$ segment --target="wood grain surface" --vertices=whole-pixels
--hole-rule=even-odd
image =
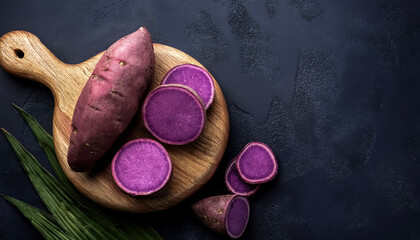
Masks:
[[[110,162],[117,149],[129,140],[137,138],[153,138],[144,127],[139,112],[134,118],[127,129],[108,153],[93,170],[87,173],[75,173],[69,167],[67,161],[67,153],[69,141],[71,120],[76,102],[78,97],[101,55],[101,53],[79,64],[65,64],[55,57],[41,42],[35,35],[24,31],[12,31],[0,37],[0,65],[7,71],[17,76],[34,80],[46,85],[52,92],[54,97],[53,136],[57,155],[64,172],[77,189],[90,199],[106,207],[116,210],[131,212],[151,212],[166,209],[177,204],[191,195],[199,189],[212,177],[222,158],[227,144],[229,133],[229,121],[226,103],[220,87],[214,79],[215,87],[215,96],[213,104],[207,111],[207,120],[201,136],[195,141],[189,144],[181,146],[172,146],[163,144],[169,153],[173,163],[173,172],[170,180],[161,195],[150,197],[131,197],[120,190],[113,180],[110,168]],[[154,44],[156,62],[154,78],[149,91],[158,86],[165,73],[171,68],[177,65],[187,63],[193,64],[203,67],[198,61],[183,52],[171,47],[159,44]]]

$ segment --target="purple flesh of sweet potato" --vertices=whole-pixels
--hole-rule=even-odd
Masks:
[[[267,182],[273,179],[277,173],[278,169],[278,165],[274,154],[270,148],[266,144],[259,142],[252,142],[247,144],[238,156],[236,163],[238,171],[242,179],[246,182],[252,184],[259,184]]]
[[[198,66],[190,64],[183,64],[175,67],[168,71],[164,77],[161,84],[181,84],[189,87],[193,89],[199,95],[202,100],[207,110],[212,103],[214,98],[215,89],[212,76],[204,69]]]
[[[227,195],[215,196],[203,199],[199,201],[192,206],[193,210],[206,226],[214,231],[222,234],[226,234],[230,237],[235,239],[240,237],[244,232],[248,223],[250,211],[249,203],[247,199],[244,197],[232,194]]]
[[[144,102],[142,110],[143,120],[146,127],[152,135],[154,135],[158,140],[168,144],[177,145],[183,145],[191,142],[198,138],[204,127],[205,119],[205,108],[199,96],[189,87],[178,84],[169,84],[165,85],[162,85],[152,91],[147,97]]]
[[[236,158],[231,161],[231,162],[228,167],[225,174],[225,183],[228,189],[231,193],[243,196],[250,196],[254,194],[260,188],[260,184],[250,184],[245,182],[240,176],[236,166]]]
[[[117,138],[126,128],[136,112],[139,106],[143,94],[149,85],[153,77],[155,61],[152,40],[150,35],[146,28],[142,27],[135,32],[120,39],[107,49],[101,57],[81,93],[76,104],[72,119],[70,141],[67,158],[70,167],[75,171],[89,171],[97,162],[109,149]]]
[[[149,139],[135,139],[125,144],[117,153],[114,157],[112,163],[112,174],[115,181],[122,190],[133,196],[144,195],[148,195],[156,192],[163,188],[168,181],[171,175],[172,169],[172,164],[169,155],[163,146],[155,140]]]

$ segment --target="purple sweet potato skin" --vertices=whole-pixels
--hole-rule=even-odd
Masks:
[[[229,195],[214,196],[203,199],[194,204],[192,207],[193,210],[196,214],[203,222],[207,227],[218,233],[223,234],[227,234],[226,225],[225,223],[226,211],[231,201],[237,195],[231,194],[227,194]]]
[[[150,84],[153,77],[155,61],[152,40],[150,35],[146,28],[142,27],[135,32],[120,39],[111,46],[105,52],[98,62],[92,74],[88,80],[81,93],[76,104],[72,120],[68,159],[69,166],[75,171],[81,172],[90,170],[109,149],[117,138],[126,128],[138,109],[143,94]]]
[[[192,209],[208,228],[218,233],[223,234],[235,239],[240,237],[243,233],[248,223],[250,210],[248,200],[244,197],[232,194],[222,195],[209,197],[199,201],[192,206]]]

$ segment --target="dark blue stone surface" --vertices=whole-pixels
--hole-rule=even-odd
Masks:
[[[227,193],[223,180],[225,167],[247,142],[257,140],[267,143],[277,156],[280,168],[278,178],[264,186],[256,196],[251,197],[251,218],[243,239],[420,239],[420,14],[420,2],[413,0],[364,0],[342,1],[320,0],[286,0],[238,1],[232,0],[110,1],[1,1],[0,6],[0,36],[15,29],[33,32],[61,60],[68,63],[78,63],[105,49],[119,38],[145,25],[152,34],[154,41],[175,47],[189,54],[205,65],[217,80],[222,89],[229,106],[231,129],[228,148],[219,169],[208,184],[185,202],[169,210],[152,214],[131,215],[138,221],[150,223],[165,239],[224,239],[205,228],[189,209],[190,204],[204,197]],[[11,104],[15,103],[31,113],[51,134],[53,106],[53,97],[47,88],[39,84],[12,76],[0,69],[0,125],[14,135],[50,170],[48,162],[31,133]],[[40,208],[45,209],[4,137],[0,135],[0,193],[10,195]],[[0,199],[0,239],[41,239],[41,236],[19,212],[4,200]]]

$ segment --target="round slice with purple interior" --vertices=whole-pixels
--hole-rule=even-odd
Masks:
[[[276,176],[278,169],[278,164],[276,160],[275,156],[271,149],[265,144],[260,142],[249,142],[240,153],[237,158],[236,164],[240,177],[246,182],[250,184],[259,184],[267,182],[271,180]]]
[[[205,112],[205,108],[202,101],[195,91],[186,86],[178,84],[169,84],[165,85],[161,85],[149,93],[143,104],[142,113],[144,124],[150,133],[160,141],[172,145],[183,145],[191,142],[198,138],[204,127],[206,117]]]
[[[174,67],[168,71],[162,80],[161,85],[170,84],[181,84],[190,87],[200,96],[205,106],[207,110],[214,100],[215,90],[213,79],[211,75],[204,69],[198,66],[190,64],[183,64]]]
[[[239,174],[238,170],[237,169],[236,163],[237,157],[230,162],[230,163],[225,173],[225,183],[228,189],[231,193],[243,196],[250,196],[256,193],[260,186],[259,184],[250,184],[244,181]]]
[[[149,195],[155,193],[163,188],[170,178],[172,171],[172,164],[169,155],[163,146],[156,140],[140,138],[128,142],[117,152],[112,161],[112,174],[115,181],[120,188],[125,192],[133,196],[144,195]]]

